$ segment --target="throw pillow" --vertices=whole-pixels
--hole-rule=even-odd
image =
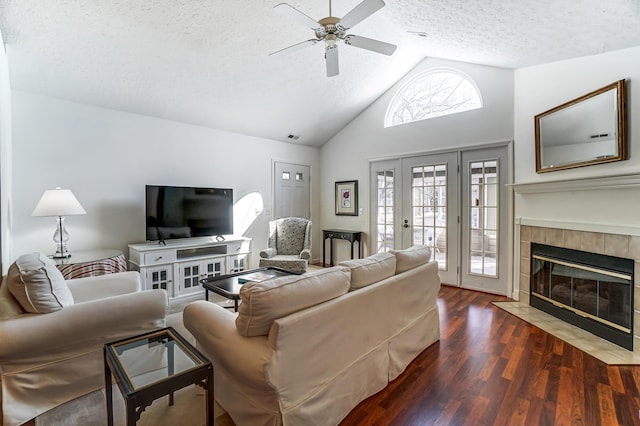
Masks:
[[[383,252],[368,257],[363,259],[358,259],[340,262],[339,265],[351,268],[351,280],[350,291],[364,287],[392,276],[396,273],[396,260],[395,256],[389,253]]]
[[[31,253],[20,256],[10,267],[7,276],[7,280],[11,294],[16,298],[24,310],[30,313],[37,313],[41,314],[54,312],[74,303],[73,297],[61,273],[51,259],[39,253]]]
[[[338,297],[346,293],[349,287],[349,270],[345,268],[334,267],[303,275],[286,276],[260,282],[250,282],[243,285],[240,291],[241,302],[236,320],[236,326],[239,333],[245,337],[267,335],[274,321],[293,313]]]
[[[391,253],[395,254],[396,260],[396,274],[398,274],[414,268],[421,265],[429,262],[431,257],[431,250],[429,246],[422,245],[418,245],[402,250],[390,250]]]
[[[8,276],[5,276],[0,287],[0,321],[7,320],[15,317],[19,315],[24,314],[25,311],[10,292],[8,288]]]

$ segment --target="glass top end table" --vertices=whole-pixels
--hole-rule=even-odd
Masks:
[[[173,392],[192,384],[203,387],[207,392],[207,424],[213,424],[213,403],[209,401],[213,396],[213,370],[210,361],[171,327],[170,327],[109,343],[104,346],[105,378],[108,418],[108,425],[113,426],[112,373],[125,400],[127,415],[127,425],[135,424],[146,407],[162,396],[169,395],[169,405],[173,405]]]

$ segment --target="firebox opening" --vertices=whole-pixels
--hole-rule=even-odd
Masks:
[[[569,323],[584,329],[629,350],[633,350],[633,338],[634,260],[539,244],[531,243],[531,305]]]

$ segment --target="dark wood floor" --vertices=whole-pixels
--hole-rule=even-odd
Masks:
[[[418,356],[403,374],[382,391],[359,404],[340,425],[359,425],[635,425],[640,425],[640,367],[626,366],[608,366],[591,356],[492,305],[492,301],[507,300],[498,296],[443,286],[440,295],[441,339]]]

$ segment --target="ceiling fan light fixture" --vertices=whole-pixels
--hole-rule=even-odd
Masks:
[[[325,59],[328,77],[338,75],[339,71],[337,41],[341,40],[348,45],[386,55],[392,55],[396,49],[395,45],[368,38],[345,33],[351,28],[386,5],[383,0],[363,0],[342,18],[331,16],[331,0],[329,0],[329,16],[321,19],[317,23],[310,17],[286,3],[281,3],[273,7],[279,12],[290,17],[314,31],[316,38],[295,44],[284,49],[274,52],[270,55],[297,50],[303,47],[309,46],[321,41],[325,41]]]

